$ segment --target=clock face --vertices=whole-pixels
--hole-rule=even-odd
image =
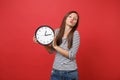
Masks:
[[[49,45],[51,42],[52,44],[52,42],[54,38],[54,30],[49,26],[46,25],[38,27],[35,33],[35,38],[37,39],[38,43],[42,44],[43,45]]]

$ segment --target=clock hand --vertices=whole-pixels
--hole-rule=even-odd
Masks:
[[[47,34],[47,31],[45,31],[45,36],[48,36],[52,34]]]
[[[45,31],[45,36],[48,36],[46,35],[47,31]]]
[[[50,34],[46,34],[46,36],[52,35]]]

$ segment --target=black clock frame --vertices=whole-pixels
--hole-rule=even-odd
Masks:
[[[52,27],[47,25],[42,25],[38,27],[35,31],[35,37],[38,43],[42,45],[46,46],[52,43],[53,41],[48,44],[43,44],[38,41],[36,37],[38,37],[36,35],[38,30],[43,27],[49,27],[53,32],[53,33],[55,37],[55,33]]]

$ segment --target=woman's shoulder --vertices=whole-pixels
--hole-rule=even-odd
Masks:
[[[74,35],[80,35],[79,31],[77,30],[75,30]]]
[[[54,30],[55,34],[59,34],[58,33],[60,29],[61,28],[57,28]]]
[[[61,28],[57,28],[53,31],[59,31],[60,29]]]
[[[74,33],[74,38],[77,39],[75,38],[80,38],[80,34],[78,30],[77,29]]]

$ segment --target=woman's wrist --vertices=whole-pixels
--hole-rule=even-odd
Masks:
[[[57,50],[58,46],[54,46],[54,49]]]

